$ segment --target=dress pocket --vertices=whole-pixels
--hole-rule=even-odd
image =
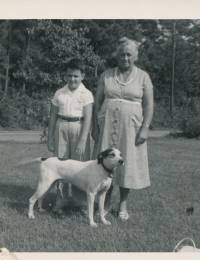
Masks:
[[[132,115],[129,117],[130,127],[133,127],[138,130],[141,128],[142,124],[142,119],[138,118],[136,115]]]

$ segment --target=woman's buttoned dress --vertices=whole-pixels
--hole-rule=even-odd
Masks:
[[[96,156],[99,152],[108,148],[109,147],[115,147],[120,150],[125,161],[123,166],[118,167],[113,182],[121,187],[132,189],[141,189],[150,186],[150,182],[147,151],[147,143],[137,146],[135,144],[136,136],[143,122],[143,115],[142,104],[143,92],[145,88],[153,88],[149,75],[144,71],[136,67],[136,68],[130,80],[125,85],[117,79],[117,68],[106,70],[101,76],[98,87],[103,87],[105,99],[98,114],[98,123],[100,131],[97,143],[95,147],[94,156]]]

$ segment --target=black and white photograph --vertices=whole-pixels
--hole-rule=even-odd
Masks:
[[[72,252],[125,253],[172,252],[200,252],[200,69],[200,19],[124,18],[117,19],[73,18],[58,18],[0,19],[0,196],[0,259],[6,255],[15,260],[17,256],[8,252]]]

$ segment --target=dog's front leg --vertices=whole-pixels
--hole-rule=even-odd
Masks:
[[[88,211],[89,222],[90,226],[95,227],[97,227],[98,226],[96,222],[94,222],[94,206],[95,194],[90,192],[88,192],[87,195]]]
[[[103,191],[103,192],[99,194],[99,210],[101,222],[106,225],[111,225],[111,222],[106,220],[105,217],[104,202],[105,204],[106,191]]]

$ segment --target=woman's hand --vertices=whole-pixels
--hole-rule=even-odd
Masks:
[[[47,140],[48,149],[50,152],[54,152],[55,150],[55,145],[54,138],[53,137],[49,137],[48,135],[48,142]]]
[[[137,135],[136,136],[135,145],[137,146],[142,144],[147,140],[148,136],[149,128],[147,127],[141,127]]]

